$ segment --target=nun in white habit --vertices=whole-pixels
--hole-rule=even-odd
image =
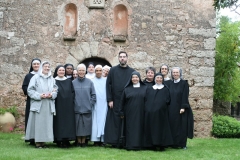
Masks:
[[[106,118],[107,112],[107,108],[106,89],[106,77],[103,77],[102,74],[103,68],[101,65],[97,65],[95,68],[95,78],[92,79],[92,83],[93,82],[96,94],[96,99],[97,99],[92,112],[92,128],[91,141],[95,142],[94,143],[94,145],[99,146],[104,142],[103,135],[104,137],[104,131]]]
[[[37,74],[34,75],[31,79],[27,90],[28,94],[31,99],[30,108],[29,120],[27,126],[25,139],[27,140],[31,139],[35,139],[36,144],[36,148],[42,148],[46,147],[44,143],[45,142],[51,142],[54,140],[53,135],[53,116],[55,113],[55,107],[54,100],[57,96],[57,90],[58,88],[55,82],[55,79],[51,76],[50,63],[45,61],[41,64]]]

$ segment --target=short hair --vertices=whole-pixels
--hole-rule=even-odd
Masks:
[[[149,70],[150,70],[154,72],[154,75],[156,73],[156,69],[153,67],[150,67],[146,68],[146,75]]]
[[[126,56],[127,58],[128,56],[128,54],[124,51],[120,51],[119,54],[120,57],[120,54],[124,53]]]
[[[85,70],[86,72],[86,68],[85,64],[82,63],[77,66],[77,69],[78,71],[80,67],[83,67]]]
[[[103,69],[102,65],[99,65],[99,64],[95,66],[95,71],[98,67],[99,68]]]
[[[164,66],[168,67],[167,68],[168,73],[169,71],[169,66],[165,64],[162,64],[159,71],[161,74],[161,68]]]
[[[173,81],[174,77],[173,79],[173,72],[172,74],[173,70],[174,69],[178,69],[180,74],[180,79],[183,79],[182,73],[182,69],[179,67],[173,67],[171,70],[171,77]]]

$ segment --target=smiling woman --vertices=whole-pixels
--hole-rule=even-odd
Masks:
[[[42,148],[46,147],[44,143],[45,142],[52,142],[53,140],[53,114],[55,114],[55,107],[54,100],[57,96],[57,85],[55,84],[55,80],[51,75],[50,67],[50,63],[45,61],[40,66],[38,73],[35,76],[34,75],[30,81],[27,91],[30,98],[31,98],[31,102],[29,118],[27,126],[25,139],[28,140],[35,139],[36,144],[36,148]]]

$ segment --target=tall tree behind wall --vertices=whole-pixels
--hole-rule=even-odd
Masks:
[[[222,101],[235,103],[240,101],[239,94],[240,96],[240,72],[238,64],[239,64],[240,60],[240,39],[239,41],[240,35],[240,22],[231,22],[229,18],[227,17],[222,17],[220,18],[219,27],[219,34],[216,41],[216,51],[215,64],[214,95],[214,99],[216,100],[220,100]]]

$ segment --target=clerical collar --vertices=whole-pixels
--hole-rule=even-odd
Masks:
[[[164,78],[164,81],[171,80],[169,79],[171,78],[168,77]]]
[[[32,74],[37,74],[39,72],[31,71],[33,72],[29,72]]]
[[[67,75],[66,78],[72,78],[72,75]]]
[[[176,80],[174,78],[174,83],[176,83],[180,82],[180,78]]]
[[[157,84],[153,85],[153,87],[154,90],[158,89],[161,89],[165,86],[162,84]]]
[[[68,79],[64,76],[62,77],[58,77],[58,76],[54,78],[57,80],[58,80],[62,81]]]
[[[140,83],[138,82],[137,84],[133,84],[133,87],[136,88],[140,87]]]

